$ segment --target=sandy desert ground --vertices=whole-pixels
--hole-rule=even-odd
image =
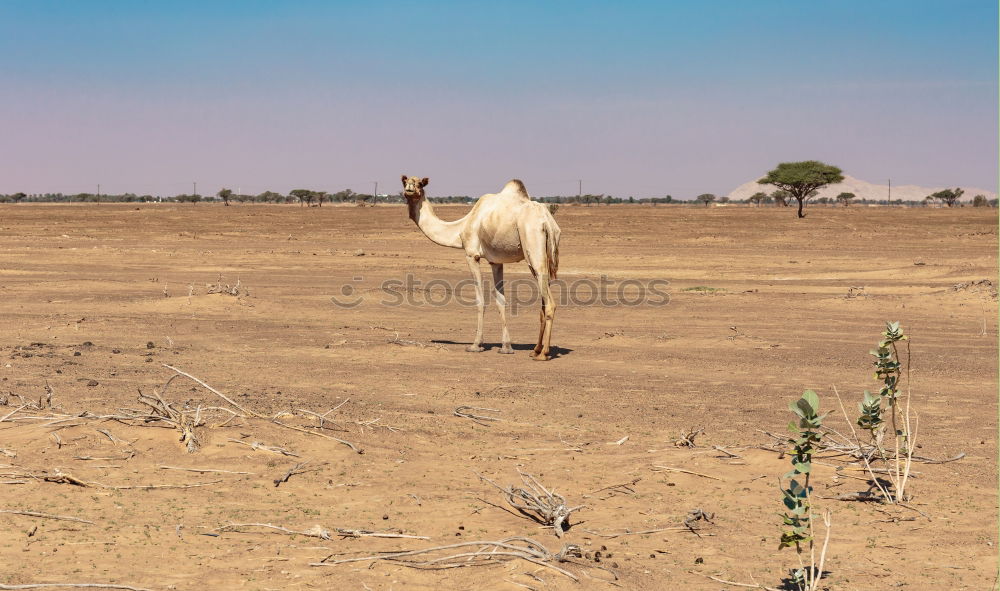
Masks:
[[[732,589],[707,577],[776,587],[796,561],[794,550],[777,551],[782,507],[778,481],[789,461],[766,449],[792,418],[786,405],[810,387],[819,393],[824,409],[836,409],[836,385],[852,418],[862,390],[875,388],[869,354],[886,320],[898,320],[911,338],[912,402],[919,415],[919,455],[956,462],[915,465],[908,508],[831,499],[867,487],[863,472],[838,458],[823,459],[814,478],[818,507],[833,511],[826,584],[830,589],[989,590],[997,578],[997,214],[989,209],[814,208],[800,221],[789,208],[562,207],[556,215],[562,230],[560,278],[569,283],[667,280],[670,304],[618,306],[570,302],[558,309],[553,340],[560,355],[544,364],[528,358],[537,332],[537,308],[520,305],[510,323],[517,354],[497,356],[498,320],[492,307],[486,317],[488,351],[467,354],[476,315],[445,288],[469,277],[462,252],[436,246],[419,233],[401,208],[104,204],[0,206],[0,515],[0,584],[111,582],[146,589]],[[566,544],[578,544],[586,555],[560,564],[498,559],[491,565],[426,571],[381,561],[310,565],[376,553],[528,536],[555,554]],[[504,486],[518,483],[521,469],[583,508],[563,536],[509,511],[500,493],[478,475]],[[95,418],[146,409],[136,399],[155,390],[176,409],[205,407],[198,451],[189,454],[170,425]],[[161,389],[173,373],[165,364],[189,373],[223,393],[231,403],[184,377]],[[498,420],[477,422],[454,413],[461,406],[481,407]],[[715,516],[692,533],[682,523],[696,508]],[[408,273],[421,284],[409,290],[382,291],[385,281],[404,281]],[[693,448],[674,445],[690,429],[703,429]],[[346,290],[363,301],[351,309],[333,304]],[[220,283],[240,286],[240,296],[207,292]],[[826,422],[842,433],[849,429],[838,409]],[[466,207],[437,207],[442,218],[457,219]],[[509,281],[530,277],[521,263],[508,268]],[[351,535],[350,531],[425,537],[429,539]],[[29,512],[77,518],[73,521],[33,516]],[[268,524],[308,535],[244,524]]]

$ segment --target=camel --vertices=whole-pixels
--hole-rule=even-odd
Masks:
[[[424,192],[430,179],[403,176],[402,181],[410,218],[430,240],[442,246],[463,249],[475,282],[478,319],[474,341],[466,350],[470,352],[483,352],[482,341],[485,300],[479,261],[484,258],[490,263],[493,279],[493,288],[502,328],[502,343],[498,353],[513,354],[507,324],[507,310],[503,278],[503,264],[525,260],[538,283],[541,301],[539,338],[530,357],[536,360],[549,360],[552,325],[555,311],[555,303],[550,292],[549,282],[557,276],[560,229],[546,205],[531,200],[522,182],[516,179],[507,182],[500,193],[482,195],[468,214],[459,220],[445,221],[437,217]]]

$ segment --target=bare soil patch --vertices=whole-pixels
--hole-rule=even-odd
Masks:
[[[820,498],[817,502],[832,509],[834,526],[826,568],[830,589],[987,589],[997,577],[997,217],[988,209],[814,208],[804,221],[779,208],[562,207],[561,280],[669,280],[669,306],[564,305],[557,311],[553,340],[560,355],[542,364],[527,357],[537,332],[537,306],[520,307],[510,321],[516,355],[499,355],[496,311],[487,309],[487,352],[465,353],[475,328],[475,308],[440,302],[468,273],[462,253],[430,244],[399,208],[145,205],[21,205],[0,207],[0,418],[0,440],[0,583],[113,583],[149,589],[684,589],[723,589],[707,576],[776,587],[795,560],[792,550],[778,552],[780,497],[776,479],[788,470],[788,460],[761,448],[791,420],[786,404],[811,387],[831,410],[835,384],[852,413],[863,389],[874,389],[869,352],[886,320],[898,320],[912,339],[912,391],[920,422],[920,455],[961,461],[915,465],[913,510]],[[510,507],[498,487],[527,487],[521,471],[574,507],[562,535]],[[121,419],[126,409],[148,411],[138,397],[159,391],[182,425],[200,411],[193,454],[178,425]],[[866,489],[863,472],[830,458],[813,477],[819,497]],[[441,546],[454,547],[387,560],[313,564]],[[408,273],[421,280],[421,288],[380,289]],[[182,376],[161,390],[173,373],[166,364],[199,378],[219,393]],[[336,307],[330,300],[347,294],[364,298],[355,308]],[[508,266],[507,280],[528,277],[524,264]],[[456,219],[466,208],[440,206],[441,217]],[[846,431],[845,419],[835,411],[828,424]]]

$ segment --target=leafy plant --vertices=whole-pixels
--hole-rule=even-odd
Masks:
[[[869,432],[874,453],[888,468],[887,472],[892,485],[892,490],[882,490],[885,500],[891,503],[906,500],[905,490],[912,461],[915,431],[911,431],[909,399],[907,394],[905,408],[900,408],[900,385],[902,381],[903,366],[899,354],[898,343],[909,340],[901,329],[899,322],[888,322],[876,349],[870,351],[875,369],[874,378],[883,382],[879,391],[876,395],[866,390],[863,399],[859,404],[860,415],[855,423],[862,429]],[[893,450],[891,454],[886,448],[885,439],[890,429],[893,439]],[[872,475],[877,485],[877,479]]]
[[[791,458],[792,470],[784,476],[789,479],[788,487],[782,489],[783,501],[787,511],[781,515],[784,525],[790,528],[782,533],[778,549],[795,546],[801,567],[790,572],[790,580],[801,591],[815,591],[818,587],[822,574],[830,528],[829,511],[822,517],[826,527],[826,538],[817,564],[814,536],[814,518],[811,500],[812,488],[810,483],[813,455],[820,445],[823,435],[822,421],[828,413],[819,414],[819,398],[813,390],[806,390],[798,400],[789,403],[789,408],[799,419],[789,423],[788,429],[794,436],[787,441],[792,445]],[[802,555],[807,548],[809,552],[809,564],[805,564]]]

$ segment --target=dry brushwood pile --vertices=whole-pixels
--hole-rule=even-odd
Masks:
[[[996,275],[996,216],[983,208],[925,210],[816,208],[803,223],[779,208],[569,207],[558,212],[563,233],[561,280],[671,280],[669,306],[606,306],[568,302],[559,309],[553,335],[556,358],[539,364],[528,357],[537,329],[537,304],[517,303],[517,279],[531,279],[523,265],[507,266],[514,355],[464,352],[475,327],[475,309],[444,297],[469,274],[463,259],[425,240],[400,207],[102,205],[98,207],[22,204],[3,208],[0,343],[0,589],[484,589],[776,589],[787,583],[795,552],[779,552],[782,477],[789,471],[788,403],[813,388],[823,402],[823,440],[812,459],[813,504],[832,524],[821,584],[832,590],[986,589],[996,581],[997,301],[983,278]],[[906,386],[912,399],[916,437],[903,495],[896,498],[889,454],[899,453],[887,434],[881,451],[856,423],[864,390],[878,391],[869,351],[886,319],[899,320],[910,338]],[[496,314],[487,310],[484,346],[496,349]],[[423,282],[400,290],[383,286],[409,272]],[[456,220],[466,208],[440,205],[440,217]],[[359,305],[337,306],[344,294],[363,299]]]

